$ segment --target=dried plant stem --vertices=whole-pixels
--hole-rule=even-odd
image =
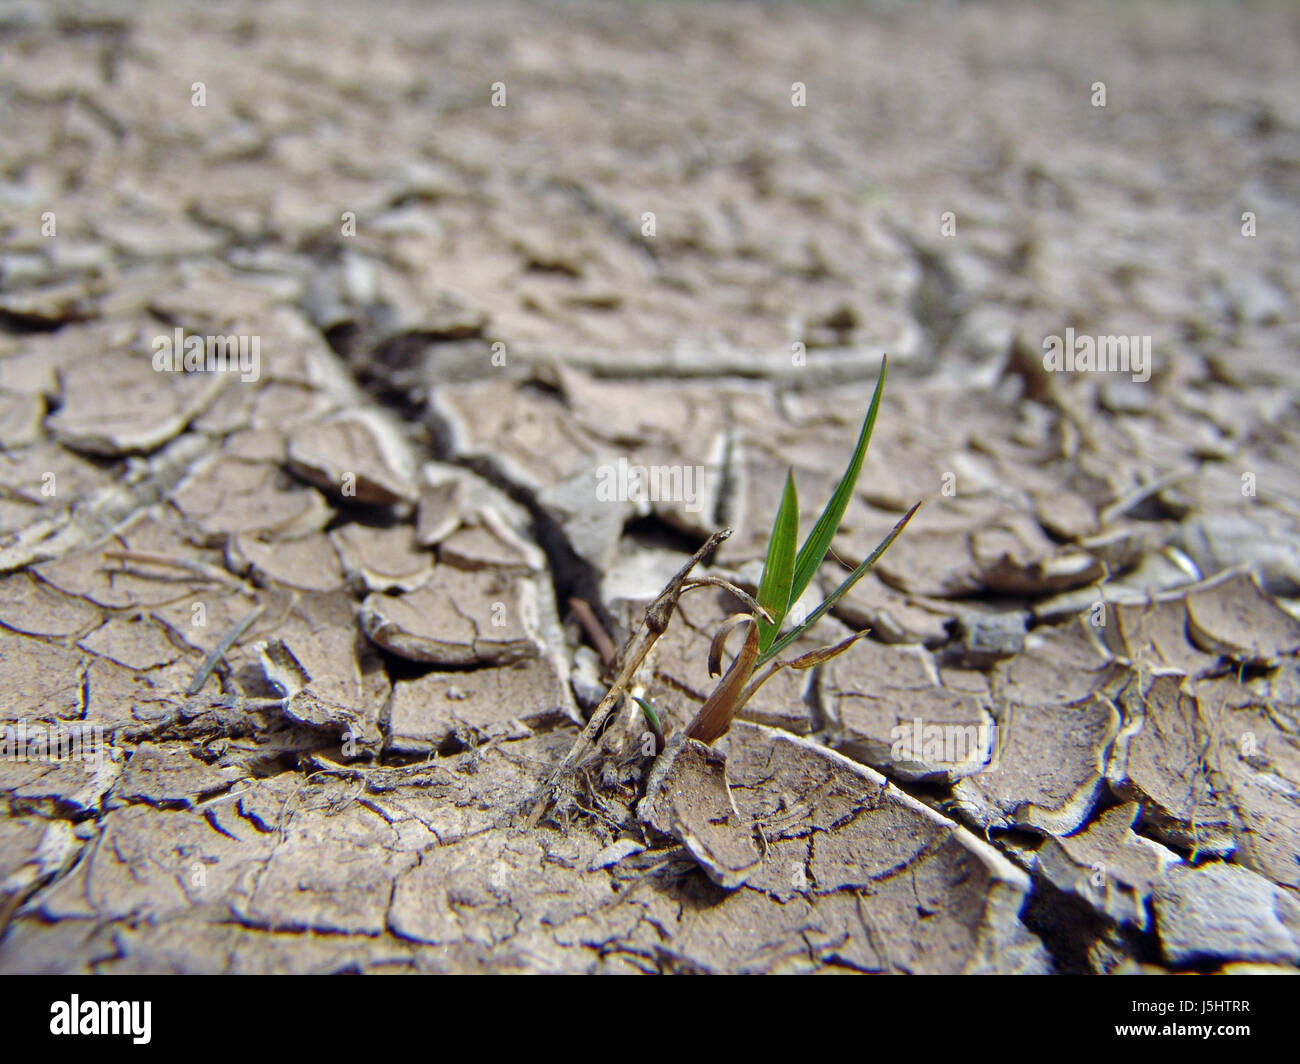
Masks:
[[[646,611],[643,625],[629,637],[621,655],[618,672],[605,697],[596,708],[583,731],[560,763],[534,795],[527,823],[530,828],[537,826],[567,778],[593,747],[610,714],[626,694],[628,687],[648,653],[666,629],[692,570],[732,534],[729,528],[714,533],[673,578]]]
[[[726,590],[737,598],[752,612],[756,613],[770,623],[775,622],[772,614],[755,599],[741,588],[723,578],[709,575],[695,578],[682,587],[683,592],[707,586],[714,586]]]
[[[260,603],[226,634],[218,644],[205,658],[186,692],[187,696],[196,695],[206,682],[217,663],[264,612],[266,603]]]
[[[194,560],[151,552],[123,550],[103,550],[101,556],[107,559],[140,565],[146,565],[183,570],[206,580],[242,588],[242,582],[232,574],[218,567]]]
[[[574,616],[579,622],[601,659],[603,667],[608,670],[615,664],[617,653],[612,640],[592,609],[589,603],[579,597],[571,597],[568,601]]]
[[[759,654],[759,627],[751,623],[744,645],[726,673],[697,713],[686,732],[687,736],[710,745],[727,731],[735,714],[743,704],[742,693],[754,670]]]
[[[1198,468],[1193,467],[1176,471],[1154,479],[1122,498],[1113,502],[1099,512],[1099,523],[1104,527],[1155,494],[1176,483],[1199,472]]]

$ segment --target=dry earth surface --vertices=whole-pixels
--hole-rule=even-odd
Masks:
[[[1300,12],[1286,4],[942,5],[591,4],[316,5],[274,2],[231,6],[4,4],[0,16],[0,719],[11,725],[0,769],[0,971],[636,971],[1092,972],[1290,968],[1300,962],[1300,361]],[[522,811],[602,693],[600,664],[569,602],[584,599],[619,643],[685,556],[720,526],[734,527],[711,570],[753,589],[786,466],[793,463],[808,528],[850,451],[884,351],[892,372],[863,478],[809,608],[920,498],[922,511],[871,576],[821,624],[827,642],[868,626],[872,635],[832,664],[775,679],[711,753],[675,743],[655,762],[627,710],[540,828],[527,830]],[[735,603],[708,589],[691,592],[641,675],[644,688],[679,727],[708,692],[707,640]],[[1067,331],[1151,338],[1151,372],[1046,372],[1042,343]],[[154,355],[180,336],[246,338],[247,371],[158,372]],[[80,760],[50,758],[41,728],[105,744]],[[647,500],[617,478],[635,465],[679,477]]]

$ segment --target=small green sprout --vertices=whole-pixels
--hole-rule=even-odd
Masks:
[[[881,371],[850,462],[831,497],[804,543],[795,551],[798,538],[798,500],[792,469],[788,474],[774,523],[756,601],[771,620],[754,611],[729,618],[715,636],[709,657],[710,675],[721,672],[721,655],[727,635],[742,622],[750,623],[746,642],[686,732],[688,736],[710,744],[726,732],[733,718],[764,682],[782,668],[810,668],[842,653],[867,632],[859,632],[835,646],[820,648],[790,660],[779,660],[778,655],[807,632],[869,571],[915,513],[920,503],[910,509],[868,557],[801,623],[782,636],[778,633],[792,606],[801,598],[827,555],[854,492],[876,420],[886,377],[887,361],[882,361]]]
[[[642,710],[656,742],[656,754],[661,753],[665,746],[665,738],[661,722],[656,708],[649,702],[637,696],[632,696]]]

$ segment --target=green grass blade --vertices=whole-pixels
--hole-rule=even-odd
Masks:
[[[773,617],[773,623],[759,620],[759,642],[760,652],[772,643],[790,606],[798,530],[798,505],[793,473],[788,472],[781,503],[775,519],[757,597],[758,601]]]
[[[661,721],[655,707],[647,701],[637,696],[632,696],[642,710],[653,735],[655,739],[655,754],[663,753],[666,743]]]
[[[637,696],[633,696],[634,700],[640,707],[650,726],[654,732],[661,733],[662,726],[655,707],[647,701]]]
[[[844,581],[840,586],[817,607],[803,624],[795,628],[760,653],[757,666],[761,666],[779,653],[805,633],[827,612],[867,573],[898,536],[920,506],[920,501],[912,507],[873,551]]]
[[[790,599],[796,602],[804,592],[824,559],[841,522],[856,485],[873,430],[885,383],[888,358],[882,360],[882,365],[872,400],[864,420],[853,456],[833,495],[798,553]]]

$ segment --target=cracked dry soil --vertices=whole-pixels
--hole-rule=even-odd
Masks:
[[[0,19],[0,713],[8,746],[0,763],[2,972],[670,971],[1069,972],[1293,969],[1300,961],[1300,433],[1296,298],[1300,280],[1300,14],[1287,5],[1025,5],[477,4],[369,8],[268,4],[6,5]],[[824,643],[869,626],[872,635],[833,663],[772,681],[711,754],[674,742],[652,767],[627,710],[542,827],[526,831],[520,812],[602,692],[601,667],[569,603],[583,599],[618,642],[686,555],[720,526],[735,528],[712,568],[752,592],[787,464],[810,506],[830,495],[886,350],[893,370],[859,489],[807,604],[815,605],[918,498],[925,506],[872,574],[821,625]],[[707,640],[735,603],[713,588],[690,593],[642,672],[643,687],[679,729],[708,693]],[[1043,370],[1043,339],[1066,332],[1151,337],[1151,376]],[[256,340],[246,372],[159,372],[153,355],[175,335]],[[701,474],[664,498],[602,497],[602,480],[637,465]],[[51,734],[103,740],[74,761],[35,744]]]

